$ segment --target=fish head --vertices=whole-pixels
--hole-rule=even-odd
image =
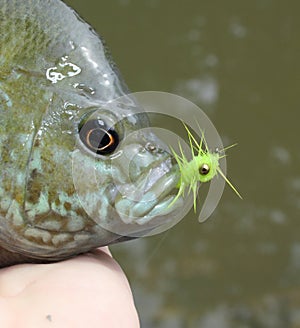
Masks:
[[[135,101],[131,96],[125,96],[106,104],[106,108],[97,109],[84,115],[80,124],[76,149],[73,153],[73,177],[77,192],[84,208],[94,220],[105,228],[118,234],[136,237],[151,233],[159,227],[174,224],[175,212],[181,204],[179,200],[175,206],[169,207],[175,196],[179,175],[178,167],[164,142],[159,139],[149,126],[147,114],[141,110],[140,104]],[[86,172],[90,174],[88,186],[86,183]]]

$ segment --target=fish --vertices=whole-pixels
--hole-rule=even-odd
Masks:
[[[63,260],[99,247],[144,236],[161,224],[171,221],[176,211],[182,204],[179,199],[173,207],[168,206],[176,196],[176,186],[178,182],[178,168],[171,153],[159,138],[149,130],[149,120],[136,101],[128,95],[129,91],[102,38],[75,11],[59,0],[0,0],[0,228],[0,267],[23,263],[44,263]]]

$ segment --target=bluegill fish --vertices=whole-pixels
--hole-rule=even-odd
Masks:
[[[135,102],[128,98],[128,106],[108,105],[111,100],[126,95],[128,91],[109,55],[102,39],[74,11],[59,0],[0,0],[0,165],[1,169],[0,186],[0,266],[26,262],[43,262],[59,260],[83,253],[100,246],[107,245],[131,238],[131,227],[140,226],[158,217],[167,220],[171,218],[176,208],[167,206],[175,198],[174,189],[178,180],[177,169],[169,152],[160,146],[161,142],[154,134],[140,130],[149,124],[146,115],[135,115],[139,110]],[[132,185],[143,186],[140,204],[137,200],[125,199],[119,191]],[[102,222],[110,222],[114,225],[122,224],[128,229],[119,234],[104,228]],[[125,137],[134,131],[139,132],[125,142]],[[124,169],[127,161],[131,169]],[[150,202],[144,201],[152,195]],[[78,187],[82,189],[79,196]]]

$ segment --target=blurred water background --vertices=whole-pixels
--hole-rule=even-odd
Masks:
[[[172,229],[164,234],[110,247],[126,272],[132,287],[143,328],[170,328],[188,327],[213,328],[300,328],[300,154],[299,147],[300,97],[300,41],[300,2],[296,0],[281,1],[277,0],[211,0],[109,0],[68,0],[67,2],[105,38],[114,58],[131,91],[165,91],[184,96],[202,108],[212,120],[226,145],[238,142],[238,146],[228,152],[228,174],[243,196],[242,202],[227,186],[218,208],[207,222],[200,224],[192,217],[187,217]]]

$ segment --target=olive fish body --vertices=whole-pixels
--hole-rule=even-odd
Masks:
[[[169,153],[158,146],[159,142],[152,133],[141,132],[126,142],[122,142],[126,135],[147,126],[147,117],[143,115],[133,116],[138,106],[128,98],[128,106],[107,105],[112,100],[125,95],[128,91],[109,56],[102,40],[75,12],[59,0],[0,0],[0,165],[1,169],[0,186],[0,245],[3,249],[0,253],[0,266],[24,262],[44,262],[64,259],[100,246],[131,238],[130,231],[119,234],[104,228],[100,221],[135,225],[144,223],[148,214],[162,208],[161,217],[168,216],[172,212],[167,204],[178,179]],[[123,198],[119,190],[123,188],[130,189],[133,182],[138,186],[145,185],[146,178],[148,186],[142,198],[147,199],[154,194],[150,203],[137,204]],[[163,165],[166,175],[160,178],[149,176],[150,171],[158,172]],[[115,160],[116,154],[122,154],[121,160]],[[168,180],[168,189],[163,187]]]

